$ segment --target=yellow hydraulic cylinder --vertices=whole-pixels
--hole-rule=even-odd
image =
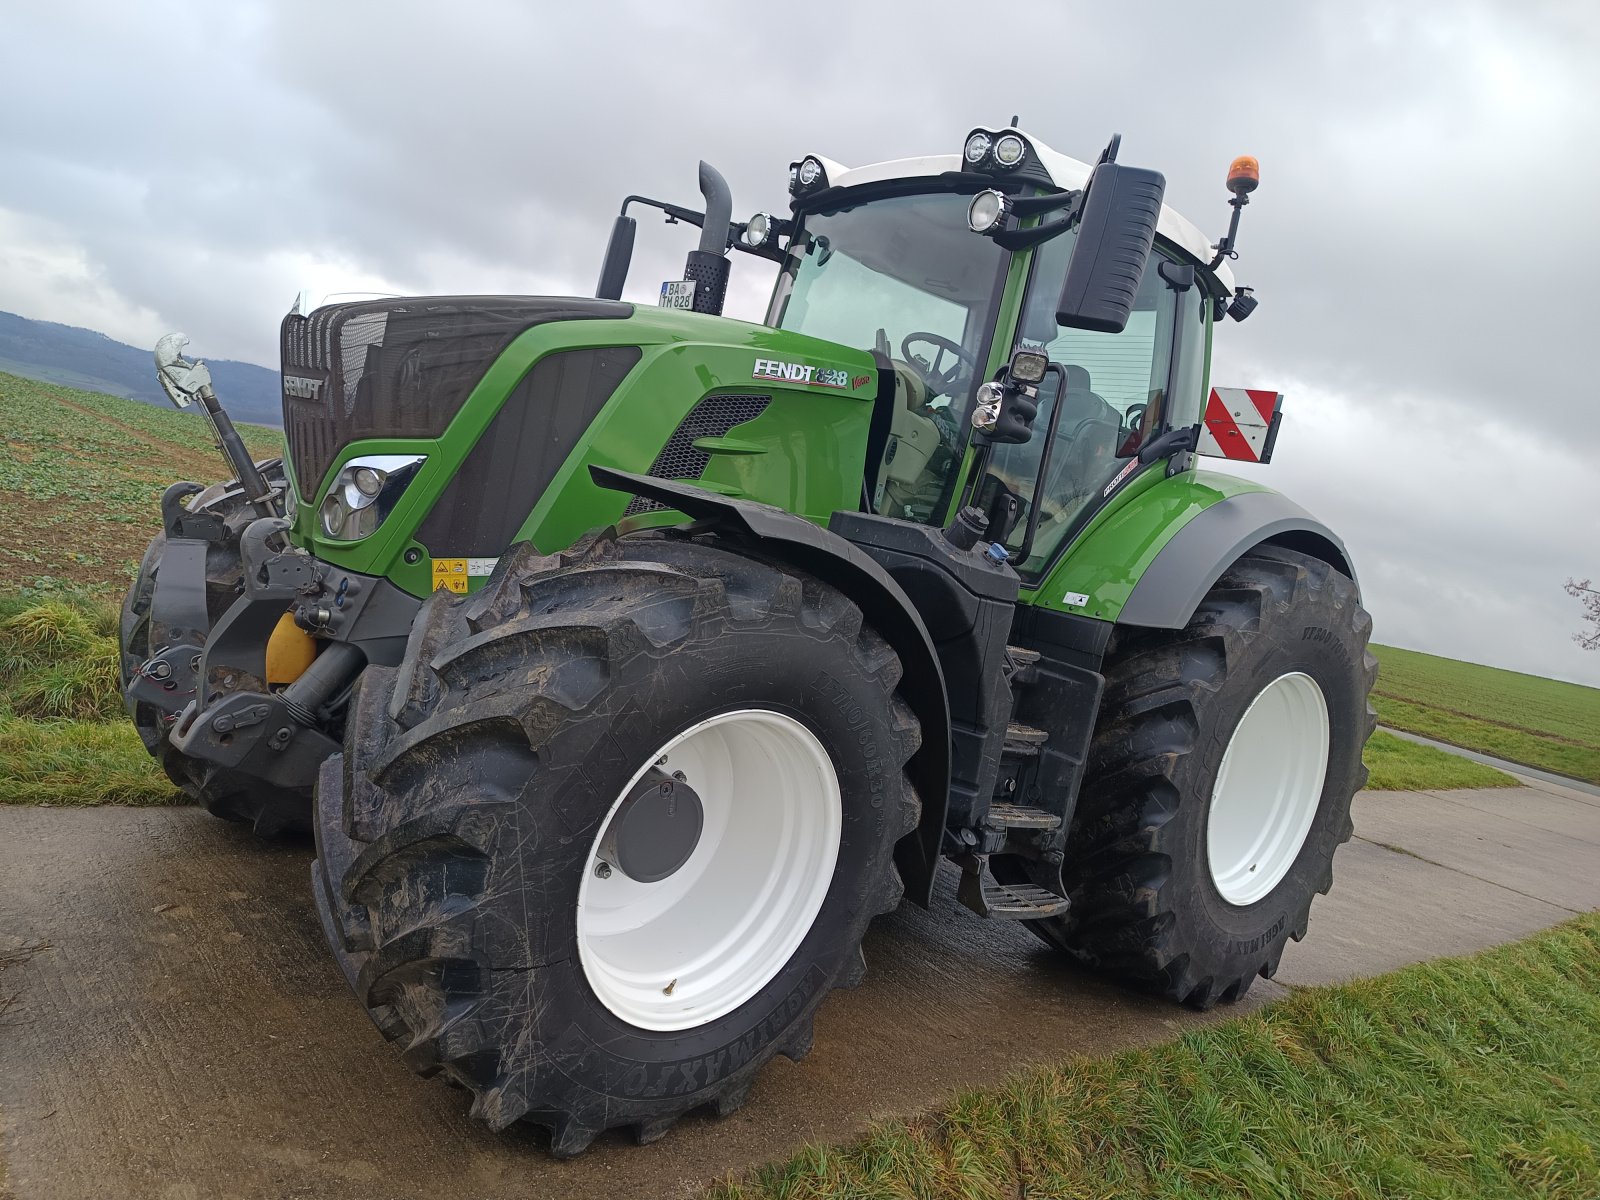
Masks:
[[[317,655],[318,648],[313,638],[295,623],[291,613],[286,612],[280,618],[273,630],[266,648],[265,661],[266,682],[270,685],[287,685],[299,678]]]

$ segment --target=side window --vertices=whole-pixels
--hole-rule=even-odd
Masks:
[[[1104,486],[1163,417],[1180,295],[1198,307],[1197,289],[1179,294],[1166,285],[1159,272],[1160,250],[1151,257],[1126,328],[1118,335],[1058,327],[1053,313],[1075,238],[1071,234],[1045,244],[1037,253],[1018,328],[1018,346],[1044,350],[1066,376],[1065,389],[1056,371],[1042,385],[1034,438],[1026,445],[995,446],[977,500],[992,512],[1012,506],[1019,516],[1006,543],[1014,552],[1022,547],[1031,510],[1038,503],[1038,526],[1028,559],[1016,566],[1024,576],[1039,574],[1097,501]],[[1047,443],[1051,456],[1037,501],[1034,490]],[[1062,406],[1053,440],[1048,431],[1056,405]]]

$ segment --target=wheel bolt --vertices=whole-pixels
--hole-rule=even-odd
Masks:
[[[596,863],[594,870],[596,877],[603,879],[609,878],[612,873],[612,869],[610,865],[602,860]]]

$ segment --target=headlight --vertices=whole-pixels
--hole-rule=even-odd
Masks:
[[[772,230],[772,221],[769,215],[764,213],[757,213],[749,219],[745,227],[742,237],[744,244],[752,248],[758,248],[763,245],[769,240]]]
[[[973,232],[986,233],[997,225],[1010,209],[1010,200],[997,190],[989,189],[975,195],[969,206],[968,219],[969,227]]]
[[[981,132],[973,132],[966,141],[964,149],[964,157],[968,163],[975,165],[983,160],[991,148],[992,140],[988,134]]]
[[[323,531],[330,537],[341,539],[345,537],[345,528],[350,512],[340,493],[336,491],[327,496],[321,507],[321,520]]]
[[[373,533],[392,510],[427,457],[419,455],[368,455],[349,460],[338,473],[321,506],[320,517],[322,530],[328,537],[343,541],[359,540]]]
[[[1014,134],[1006,134],[1000,138],[995,145],[994,156],[998,165],[1005,168],[1015,167],[1023,160],[1026,148],[1022,139]]]

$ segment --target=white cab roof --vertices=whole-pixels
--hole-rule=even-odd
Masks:
[[[959,153],[898,159],[851,168],[814,155],[825,165],[829,186],[849,187],[895,179],[925,177],[963,170],[964,163]],[[1075,190],[1084,187],[1092,170],[1090,165],[1055,151],[1024,131],[1015,130],[1026,139],[1056,186],[1064,190]],[[1158,224],[1159,234],[1189,253],[1202,263],[1208,263],[1215,253],[1212,241],[1192,223],[1168,206],[1163,204]],[[1215,269],[1220,281],[1230,292],[1235,284],[1228,265],[1225,261]]]

